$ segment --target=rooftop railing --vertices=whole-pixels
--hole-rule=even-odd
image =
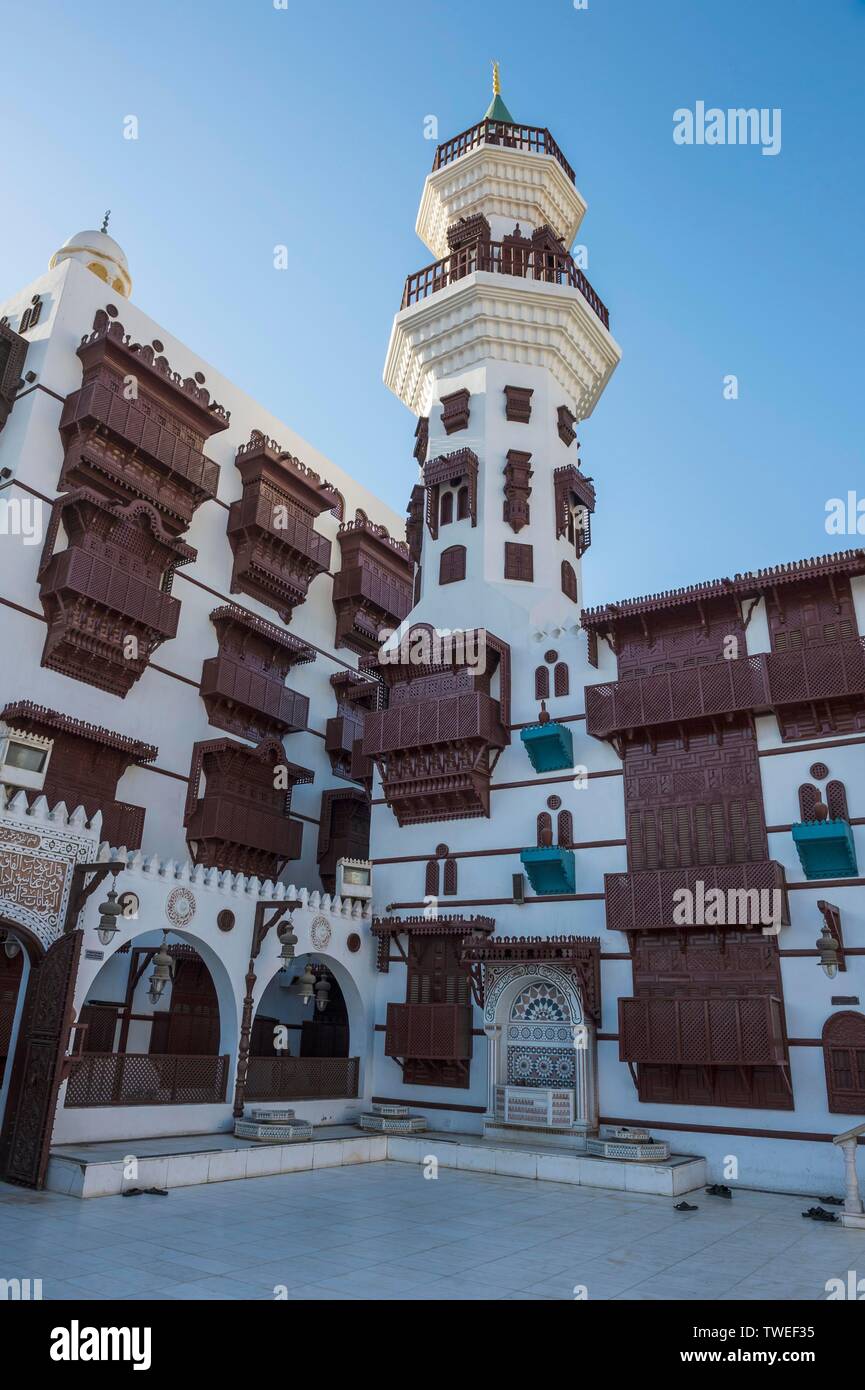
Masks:
[[[559,164],[571,182],[575,184],[575,173],[550,133],[548,129],[485,119],[438,146],[433,163],[434,172],[481,145],[486,144],[536,153],[551,155]]]

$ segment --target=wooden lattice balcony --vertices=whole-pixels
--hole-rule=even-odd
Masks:
[[[782,1000],[770,995],[668,998],[655,996],[619,999],[619,1059],[632,1065],[643,1063],[710,1067],[783,1065],[787,1061]]]

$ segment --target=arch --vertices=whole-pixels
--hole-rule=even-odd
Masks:
[[[538,666],[535,671],[535,698],[538,700],[549,698],[550,692],[549,669],[545,666]]]
[[[464,580],[466,572],[466,548],[462,546],[452,546],[441,552],[440,561],[439,584],[443,585]]]
[[[288,967],[292,976],[302,973],[307,962],[324,966],[337,984],[345,1006],[348,1034],[346,1055],[358,1057],[360,1061],[360,1073],[358,1094],[363,1095],[364,1078],[363,1073],[370,1051],[368,1039],[370,1029],[359,987],[346,965],[331,955],[316,949],[295,958]],[[269,973],[263,968],[254,988],[253,1001],[252,1026],[268,991],[283,973],[282,962],[274,958]]]
[[[860,1116],[865,1110],[865,1014],[849,1009],[830,1015],[824,1024],[822,1038],[829,1112]]]
[[[446,490],[442,493],[440,505],[440,527],[453,523],[454,499],[454,494],[451,490]]]
[[[845,784],[839,780],[832,780],[826,786],[826,797],[830,819],[837,819],[849,821],[849,815]]]
[[[546,962],[536,962],[514,965],[501,971],[486,992],[484,1011],[485,1023],[505,1022],[509,1019],[511,1008],[515,1000],[528,985],[543,982],[554,985],[566,1001],[570,1015],[570,1026],[577,1027],[589,1021],[585,1018],[581,996],[577,981],[570,973]]]
[[[573,567],[567,560],[563,560],[561,566],[561,585],[562,591],[572,602],[577,603],[578,599],[577,581],[576,574]]]
[[[569,669],[567,663],[563,662],[559,662],[555,665],[554,672],[554,694],[558,697],[569,695]]]
[[[809,783],[800,785],[798,794],[800,816],[801,822],[809,822],[815,819],[814,811],[820,797],[818,789]]]

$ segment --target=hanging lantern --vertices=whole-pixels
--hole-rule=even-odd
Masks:
[[[316,1008],[318,1012],[324,1012],[328,1006],[331,989],[331,984],[326,969],[319,976],[315,986]]]
[[[9,960],[16,958],[21,949],[20,943],[14,936],[7,932],[4,937],[4,952]]]
[[[151,976],[148,997],[155,1006],[160,999],[167,984],[172,981],[174,971],[172,958],[167,948],[165,935],[162,944],[153,957],[153,972]]]
[[[819,955],[819,962],[825,974],[831,979],[837,974],[839,961],[838,943],[835,937],[825,924],[816,943],[816,947]]]
[[[305,1006],[311,1002],[314,996],[316,985],[316,977],[311,968],[311,966],[308,962],[298,980],[298,986],[302,1001]]]
[[[118,901],[118,896],[113,886],[106,900],[98,906],[100,915],[97,931],[100,942],[104,945],[109,945],[114,935],[119,931],[118,918],[123,915],[123,909]]]
[[[294,959],[298,939],[292,929],[290,921],[283,924],[277,931],[278,938],[281,943],[280,959],[284,962],[283,968],[286,968],[287,964]]]

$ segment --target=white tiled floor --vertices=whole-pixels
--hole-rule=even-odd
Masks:
[[[41,1278],[46,1299],[272,1299],[283,1284],[292,1299],[391,1299],[430,1300],[573,1299],[576,1285],[585,1285],[589,1299],[823,1300],[827,1280],[865,1266],[865,1234],[803,1221],[800,1212],[814,1200],[740,1192],[730,1202],[697,1193],[689,1197],[700,1209],[689,1214],[675,1212],[672,1200],[440,1168],[437,1180],[425,1179],[422,1168],[400,1162],[380,1162],[174,1190],[167,1196],[113,1197],[87,1201],[0,1185],[0,1278]]]

